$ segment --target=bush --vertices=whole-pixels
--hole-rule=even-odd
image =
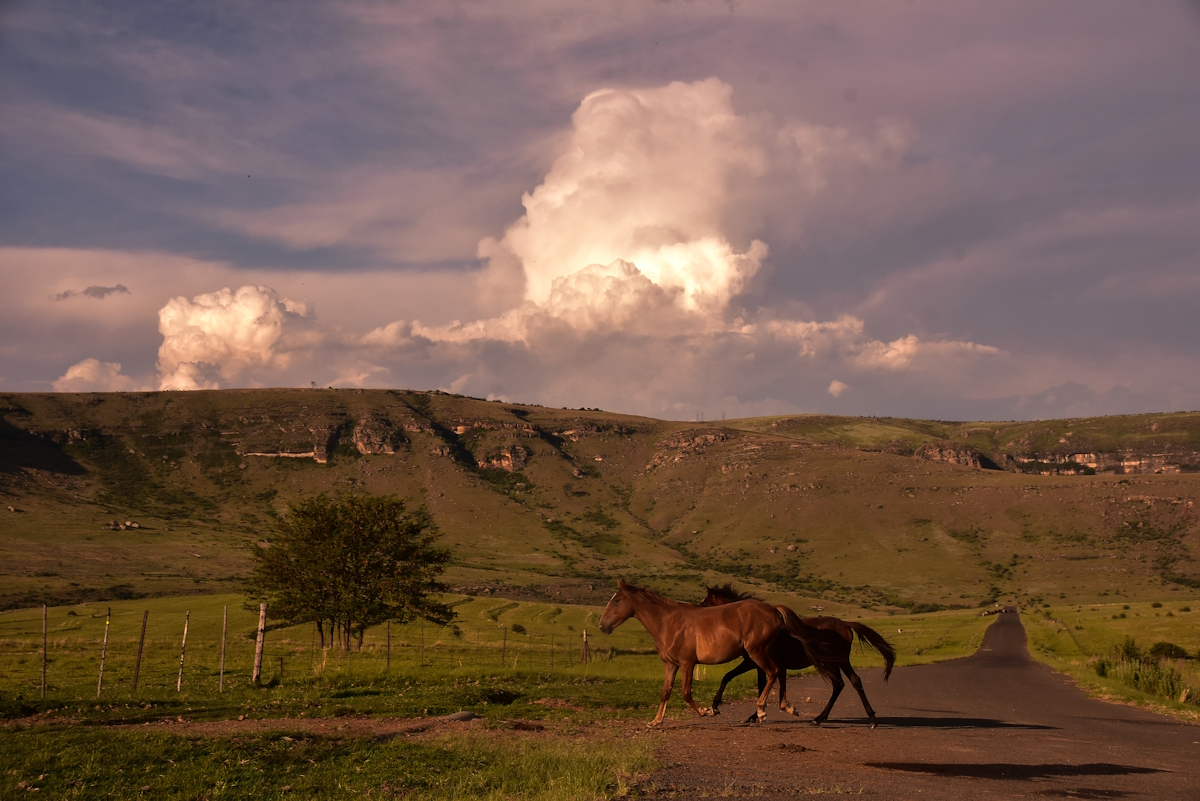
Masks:
[[[1156,609],[1160,608],[1164,605],[1160,602],[1156,601],[1151,604],[1151,607]]]
[[[1171,660],[1188,658],[1188,654],[1186,650],[1180,646],[1167,642],[1157,642],[1151,647],[1149,652],[1150,656],[1159,659],[1167,659]]]
[[[1192,693],[1184,683],[1182,674],[1170,666],[1163,663],[1160,654],[1174,648],[1166,658],[1178,658],[1172,655],[1177,652],[1186,657],[1186,651],[1178,646],[1164,642],[1156,643],[1148,654],[1142,651],[1133,638],[1127,636],[1123,642],[1117,646],[1106,656],[1092,660],[1091,667],[1098,676],[1117,680],[1128,686],[1148,694],[1181,701]]]
[[[519,623],[515,623],[510,626],[512,632],[518,634],[522,634],[526,633],[526,627]]]

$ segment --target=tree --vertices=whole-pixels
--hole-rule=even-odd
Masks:
[[[355,636],[361,649],[365,629],[390,619],[403,623],[420,617],[444,625],[454,617],[451,609],[430,596],[448,590],[438,579],[450,557],[449,551],[435,546],[437,531],[429,515],[423,510],[409,511],[403,501],[393,496],[377,497],[353,495],[334,498],[321,494],[291,506],[267,547],[254,546],[257,562],[251,581],[253,588],[267,601],[274,615],[292,623],[315,622],[323,648],[327,637],[348,649]]]

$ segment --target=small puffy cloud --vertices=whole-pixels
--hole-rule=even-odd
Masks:
[[[854,358],[854,363],[859,367],[889,370],[898,370],[913,367],[915,362],[925,359],[970,358],[1001,354],[1000,348],[970,342],[958,341],[938,341],[924,342],[914,335],[909,335],[890,342],[871,341],[864,344]]]
[[[88,358],[68,368],[64,375],[53,382],[53,389],[57,392],[96,392],[129,391],[139,388],[134,379],[121,373],[121,364],[116,362],[101,362],[94,358]]]
[[[71,289],[65,290],[55,295],[55,300],[60,301],[79,296],[101,300],[112,294],[131,294],[128,288],[122,284],[117,284],[110,287],[93,285],[87,287],[81,291]]]
[[[831,381],[827,391],[830,395],[835,398],[839,397],[849,388],[848,385],[839,380],[835,379]]]
[[[184,297],[173,298],[159,312],[159,330],[164,339],[158,353],[159,386],[166,390],[215,389],[222,380],[228,380],[253,369],[259,373],[287,367],[293,351],[316,344],[320,334],[313,338],[307,308],[303,303],[280,297],[276,291],[266,286],[243,286],[235,292],[227,288],[188,299]]]

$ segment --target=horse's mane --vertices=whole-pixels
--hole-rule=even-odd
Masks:
[[[720,585],[706,588],[708,597],[714,596],[727,602],[733,602],[756,598],[752,593],[744,593],[736,591],[730,582]]]
[[[688,604],[667,598],[648,588],[632,585],[627,585],[626,590],[629,595],[634,596],[642,600],[658,603],[670,606],[692,606]]]

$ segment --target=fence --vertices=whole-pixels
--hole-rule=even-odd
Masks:
[[[258,612],[228,605],[216,606],[196,598],[177,598],[152,610],[138,609],[136,602],[122,604],[120,609],[89,606],[85,616],[73,610],[39,608],[0,616],[0,688],[23,698],[120,699],[167,692],[223,693],[232,687],[337,677],[364,678],[423,668],[481,670],[587,671],[588,664],[655,653],[649,636],[639,627],[628,626],[598,647],[587,629],[564,624],[527,632],[522,625],[466,625],[462,622],[443,627],[421,622],[398,625],[388,622],[367,630],[360,649],[356,639],[350,652],[318,645],[315,625],[273,626],[268,614],[260,651]]]

